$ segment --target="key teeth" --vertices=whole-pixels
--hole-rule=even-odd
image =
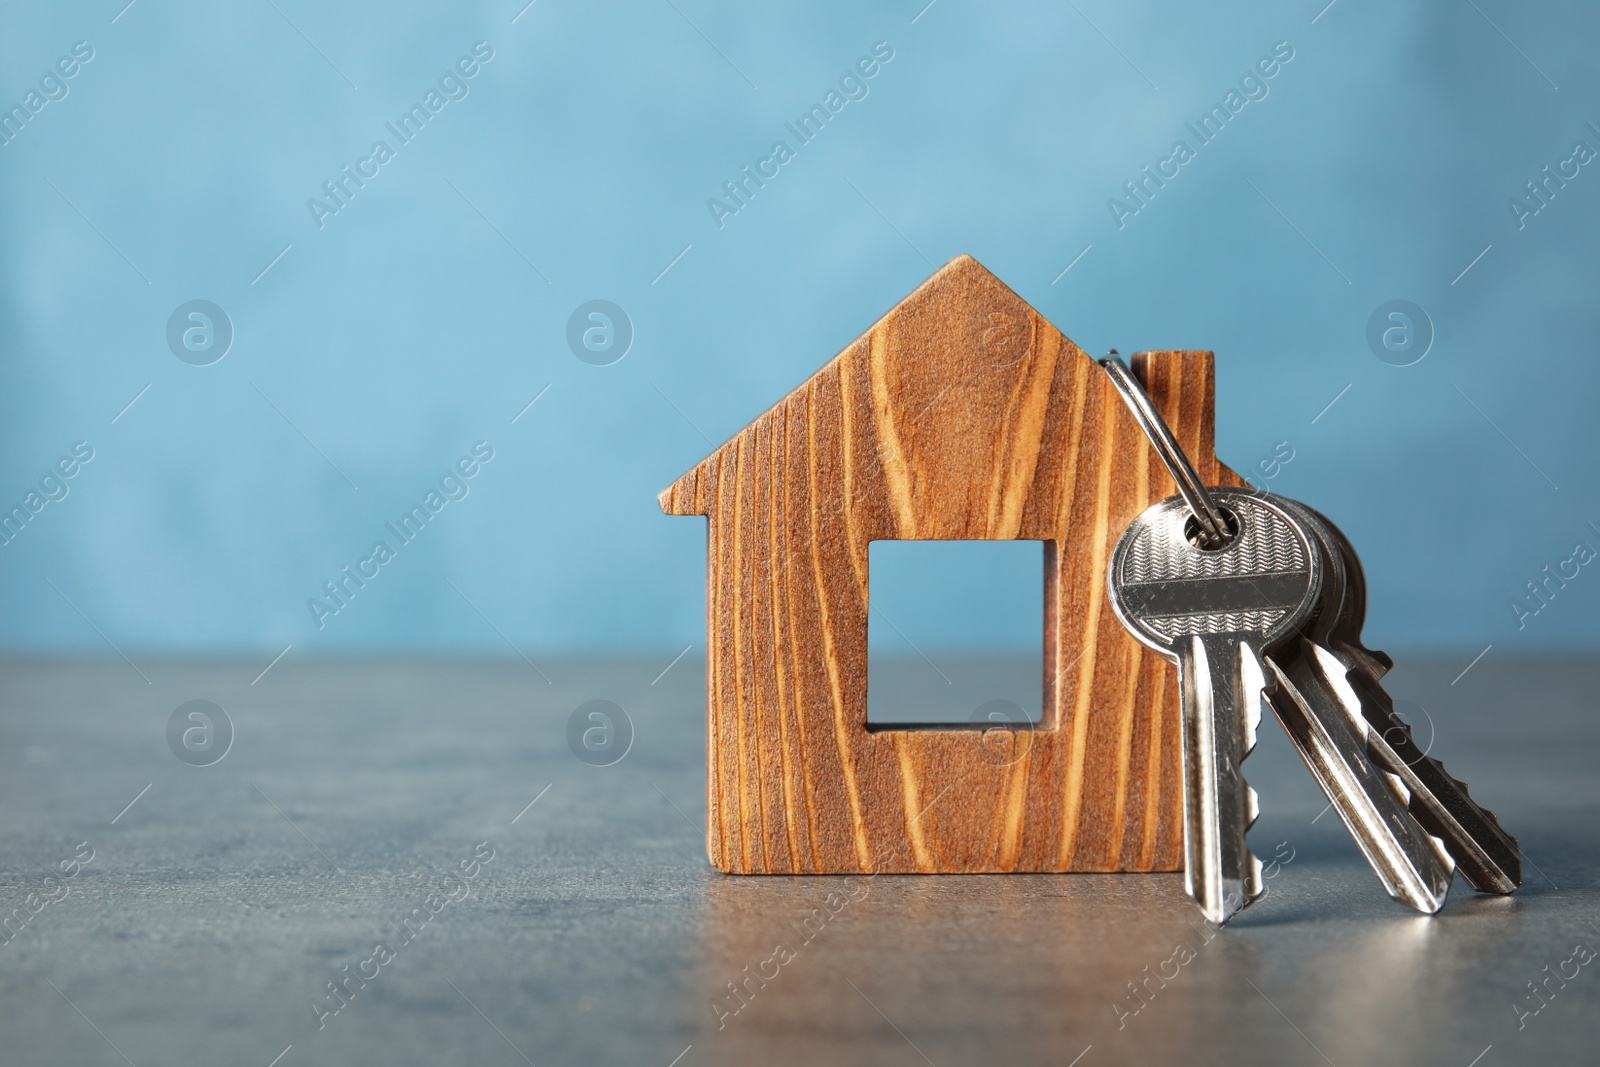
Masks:
[[[1424,754],[1421,758],[1457,787],[1465,799],[1472,800],[1468,783],[1452,775],[1439,759]],[[1520,855],[1520,841],[1502,827],[1497,815],[1493,810],[1472,801],[1477,810],[1518,849]]]
[[[1395,761],[1405,762],[1402,756],[1387,741],[1387,730],[1400,729],[1413,748],[1416,744],[1410,727],[1393,707],[1392,702],[1385,701],[1386,710],[1368,700],[1362,700],[1363,709],[1370,709],[1366,723],[1365,746],[1374,763],[1395,788],[1396,795],[1405,801],[1407,810],[1439,845],[1446,855],[1454,855],[1446,843],[1447,837],[1432,830],[1438,825],[1435,816],[1393,770]],[[1471,799],[1469,783],[1452,775],[1441,761],[1422,752],[1409,764],[1425,763],[1458,791],[1489,825],[1509,842],[1516,855],[1517,868],[1504,874],[1512,889],[1493,884],[1494,875],[1487,882],[1475,876],[1457,860],[1454,867],[1476,890],[1505,894],[1521,885],[1520,842],[1502,826],[1495,812]],[[1376,658],[1392,666],[1392,661],[1383,653],[1357,649],[1366,658]],[[1369,689],[1383,690],[1377,680],[1369,675],[1362,679]],[[1353,668],[1346,673],[1347,681],[1354,682],[1361,668]],[[1380,713],[1388,721],[1381,723],[1372,720]]]
[[[1260,722],[1262,701],[1247,703],[1245,717],[1246,732],[1241,751],[1241,779],[1244,789],[1245,815],[1244,825],[1247,833],[1260,816],[1260,794],[1242,778],[1242,764],[1254,750],[1256,738],[1256,727]],[[1244,898],[1230,916],[1264,896],[1263,864],[1247,841],[1245,854],[1246,864],[1246,873],[1241,889]]]
[[[1241,782],[1244,788],[1245,814],[1244,825],[1247,833],[1260,816],[1260,801],[1258,792],[1243,778],[1243,763],[1253,752],[1257,742],[1263,700],[1245,701],[1244,710],[1244,732],[1241,741],[1240,763]],[[1244,897],[1235,913],[1261,897],[1264,892],[1263,865],[1246,841],[1246,877],[1241,888]]]
[[[1426,808],[1421,799],[1397,782],[1401,791],[1398,795],[1407,798],[1407,810],[1437,843],[1443,854],[1451,856],[1455,872],[1461,874],[1475,890],[1505,895],[1521,885],[1520,855],[1520,841],[1502,827],[1495,812],[1472,801],[1473,805],[1483,818],[1510,843],[1518,862],[1515,870],[1504,872],[1510,888],[1497,883],[1497,873],[1489,874],[1486,879],[1479,877],[1457,860],[1447,844],[1445,835],[1433,831],[1437,824],[1434,814]],[[1450,774],[1439,759],[1424,755],[1420,760],[1426,762],[1460,790],[1462,796],[1471,801],[1468,784]],[[1394,777],[1385,771],[1386,777]]]
[[[1240,756],[1241,780],[1244,788],[1246,833],[1252,828],[1258,819],[1261,811],[1259,794],[1243,777],[1243,765],[1257,745],[1259,729],[1267,692],[1276,682],[1270,671],[1264,678],[1260,699],[1244,702],[1243,727]],[[1247,873],[1242,889],[1244,897],[1238,911],[1264,896],[1263,864],[1246,842]]]
[[[1384,739],[1378,724],[1368,722],[1366,744],[1373,761],[1394,784],[1398,795],[1407,800],[1409,811],[1418,800],[1390,768],[1394,760],[1404,760]],[[1472,801],[1474,807],[1497,829],[1520,848],[1516,838],[1504,829],[1494,811],[1472,800],[1469,783],[1451,774],[1439,758],[1422,753],[1413,763],[1424,762],[1458,790],[1463,797]],[[1411,735],[1410,726],[1392,709],[1388,715],[1390,722],[1389,728],[1403,729],[1409,739]]]

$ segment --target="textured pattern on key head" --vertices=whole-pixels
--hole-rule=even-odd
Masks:
[[[1315,589],[1314,550],[1303,527],[1278,506],[1245,491],[1214,490],[1219,504],[1233,512],[1241,524],[1238,536],[1221,550],[1201,550],[1184,535],[1190,512],[1176,496],[1157,504],[1134,520],[1113,553],[1109,585],[1117,614],[1141,639],[1158,647],[1170,646],[1180,638],[1191,634],[1260,633],[1270,638],[1294,628],[1310,608]]]
[[[1170,641],[1188,634],[1201,633],[1232,633],[1265,631],[1270,629],[1285,615],[1285,608],[1273,608],[1264,611],[1212,613],[1200,615],[1151,616],[1146,614],[1142,618],[1143,623]]]
[[[1183,536],[1188,511],[1180,511],[1178,522],[1147,526],[1130,544],[1123,565],[1123,579],[1132,583],[1189,578],[1261,574],[1306,570],[1307,547],[1299,534],[1257,501],[1230,502],[1230,508],[1240,519],[1242,528],[1239,538],[1224,551],[1199,551]]]

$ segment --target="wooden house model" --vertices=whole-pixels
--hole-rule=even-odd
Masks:
[[[716,869],[733,873],[1145,871],[1181,869],[1179,685],[1171,665],[1127,635],[1106,603],[1104,571],[1111,548],[1135,514],[1176,490],[1099,365],[973,258],[954,258],[812,376],[665,489],[658,499],[668,515],[707,515],[708,854]],[[1043,718],[1035,727],[869,728],[867,717],[868,544],[875,539],[1038,539],[1045,545]],[[1209,351],[1158,351],[1134,356],[1134,369],[1208,484],[1242,484],[1213,454],[1213,358]]]

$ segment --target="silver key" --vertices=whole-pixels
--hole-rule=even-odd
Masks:
[[[1388,785],[1423,827],[1440,841],[1466,882],[1480,892],[1510,894],[1522,883],[1519,842],[1500,826],[1497,816],[1471,799],[1467,785],[1449,774],[1440,761],[1424,754],[1378,680],[1392,663],[1385,654],[1365,649],[1360,637],[1365,611],[1364,584],[1355,550],[1343,533],[1323,516],[1300,505],[1328,542],[1345,560],[1347,596],[1339,616],[1324,638],[1310,640],[1307,658],[1318,675],[1317,686],[1339,706],[1348,725],[1363,740],[1374,763],[1386,774]]]
[[[1391,897],[1429,915],[1438,911],[1445,901],[1455,864],[1441,842],[1420,825],[1394,787],[1394,782],[1370,759],[1365,719],[1349,720],[1349,706],[1328,688],[1317,653],[1340,622],[1345,601],[1352,602],[1351,613],[1364,613],[1364,591],[1350,584],[1346,559],[1320,515],[1294,501],[1278,498],[1280,504],[1297,514],[1316,535],[1325,569],[1322,596],[1315,616],[1297,639],[1284,644],[1272,657],[1268,667],[1276,684],[1268,686],[1267,701]]]
[[[1159,502],[1135,518],[1116,545],[1107,572],[1109,599],[1117,616],[1136,638],[1178,665],[1181,694],[1186,888],[1208,919],[1221,924],[1262,893],[1261,864],[1247,847],[1246,832],[1258,813],[1257,797],[1245,782],[1239,765],[1255,744],[1267,654],[1299,631],[1317,605],[1322,577],[1321,555],[1304,523],[1270,499],[1230,488],[1211,488],[1214,501],[1237,526],[1234,536],[1219,549],[1196,548],[1193,515],[1178,495]]]

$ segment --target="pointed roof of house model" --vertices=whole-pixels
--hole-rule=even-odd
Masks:
[[[709,514],[715,473],[731,466],[744,472],[758,453],[770,464],[798,451],[842,453],[843,464],[830,475],[858,483],[882,480],[902,537],[1016,537],[1037,456],[1041,431],[1061,363],[1077,373],[1076,392],[1105,385],[1080,379],[1100,372],[1079,348],[974,258],[963,253],[947,263],[812,376],[676,480],[658,498],[666,514]],[[928,514],[925,505],[936,498],[947,521]],[[853,490],[847,498],[855,505],[861,495]],[[806,441],[789,439],[803,431]]]

